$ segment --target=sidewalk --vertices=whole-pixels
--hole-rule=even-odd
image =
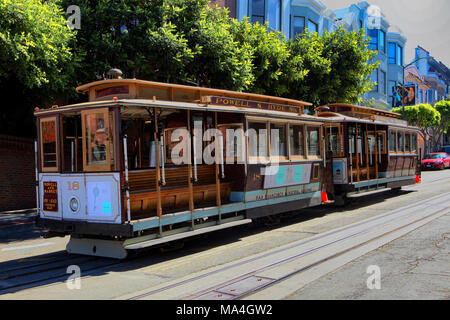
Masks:
[[[35,208],[32,209],[17,210],[11,211],[6,211],[0,212],[0,228],[2,227],[21,224],[34,222],[34,218],[38,215]]]

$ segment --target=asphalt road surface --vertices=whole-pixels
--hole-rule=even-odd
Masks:
[[[327,207],[311,208],[282,216],[268,225],[246,225],[209,234],[185,243],[183,248],[149,249],[125,261],[68,254],[64,250],[69,237],[42,239],[43,231],[34,227],[31,214],[0,216],[0,299],[206,299],[210,300],[251,299],[450,299],[450,241],[450,170],[422,173],[422,184],[405,188],[398,193],[387,191],[357,197],[347,208]]]

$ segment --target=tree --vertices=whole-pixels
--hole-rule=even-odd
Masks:
[[[79,84],[102,78],[107,70],[114,67],[120,68],[126,77],[130,77],[165,82],[188,84],[195,83],[202,86],[212,86],[237,90],[245,90],[252,81],[250,54],[249,48],[241,48],[229,33],[229,18],[226,11],[220,10],[216,7],[210,8],[207,0],[156,0],[152,1],[132,0],[128,1],[110,0],[89,1],[85,0],[62,0],[61,6],[72,4],[80,6],[82,15],[81,29],[77,34],[74,50],[80,61],[80,74],[76,77]]]
[[[432,135],[433,147],[434,151],[439,151],[439,144],[443,134],[449,132],[450,126],[450,101],[443,100],[438,102],[433,107],[439,112],[441,117],[440,121],[438,125],[432,128]]]
[[[419,104],[414,106],[404,106],[404,112],[405,118],[411,125],[419,127],[421,130],[422,137],[424,138],[425,144],[425,152],[429,152],[430,148],[428,144],[429,129],[435,127],[439,125],[441,121],[441,114],[433,107],[429,104]],[[402,113],[402,107],[397,108],[393,108],[392,112]]]
[[[185,71],[187,77],[191,77],[196,82],[203,86],[220,88],[238,91],[249,91],[251,86],[255,80],[252,68],[252,57],[253,49],[247,44],[241,44],[234,38],[231,29],[233,20],[229,18],[228,10],[222,10],[216,6],[212,7],[203,7],[202,19],[199,19],[196,27],[191,28],[186,35],[191,48],[195,51],[194,58],[187,66]]]
[[[14,105],[2,105],[0,109],[0,133],[23,135],[34,135],[34,129],[32,113],[35,106],[41,106],[49,101],[54,100],[58,92],[68,91],[71,69],[70,61],[72,57],[69,44],[73,36],[66,24],[63,12],[55,3],[39,0],[0,0],[0,91],[3,97],[14,97]]]
[[[316,106],[334,102],[351,103],[361,102],[364,94],[372,89],[373,85],[370,81],[370,75],[378,66],[379,62],[373,62],[376,52],[368,49],[368,40],[365,36],[364,30],[349,32],[340,27],[332,33],[325,31],[321,37],[316,33],[304,33],[289,41],[289,47],[294,57],[302,57],[304,71],[306,76],[289,83],[289,92],[293,92],[293,98],[298,98],[311,102]]]
[[[291,96],[286,82],[300,79],[304,77],[306,73],[302,67],[302,60],[300,56],[294,57],[288,47],[285,35],[278,31],[274,32],[268,30],[268,21],[263,25],[256,23],[250,23],[248,17],[241,21],[231,20],[231,32],[241,47],[245,47],[251,49],[251,63],[250,65],[254,78],[248,90],[254,93],[279,96]]]

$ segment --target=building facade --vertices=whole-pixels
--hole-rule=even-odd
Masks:
[[[387,21],[383,12],[377,7],[371,5],[367,2],[363,1],[346,8],[335,11],[338,23],[349,31],[355,31],[364,28],[366,31],[366,35],[370,38],[369,43],[370,49],[378,51],[375,60],[379,62],[379,67],[373,73],[370,80],[375,84],[371,92],[367,93],[363,98],[370,101],[369,106],[384,109],[391,109],[393,96],[393,88],[403,82],[404,48],[407,40],[398,27],[393,26]]]
[[[324,6],[320,1],[312,0],[306,0],[302,1],[296,0],[211,0],[210,5],[217,5],[220,7],[227,7],[230,11],[230,16],[239,20],[243,20],[246,16],[254,23],[258,22],[262,24],[268,22],[269,28],[273,30],[283,32],[287,38],[294,38],[297,34],[301,34],[305,29],[322,34],[325,30],[332,31],[336,28],[335,19],[335,13]]]
[[[443,63],[438,61],[429,54],[431,53],[419,46],[415,50],[415,59],[414,65],[429,87],[428,90],[419,90],[417,94],[419,103],[429,103],[433,105],[437,102],[446,99],[450,93],[449,89],[450,83],[450,71]]]
[[[387,82],[388,90],[387,88],[388,97],[387,102],[391,109],[395,102],[393,94],[395,88],[399,86],[403,86],[405,82],[404,73],[404,50],[406,43],[406,38],[402,34],[401,30],[395,27],[394,26],[388,34],[387,42],[388,74],[388,84]]]

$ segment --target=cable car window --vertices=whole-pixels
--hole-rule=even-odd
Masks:
[[[411,147],[411,151],[415,153],[417,152],[417,134],[412,134],[412,140]]]
[[[350,152],[353,156],[355,154],[356,148],[355,142],[356,128],[354,127],[349,126],[348,129],[349,150],[349,154]]]
[[[62,172],[76,172],[82,170],[82,140],[81,117],[77,115],[65,116],[64,113],[61,117],[61,141],[62,157],[61,161],[62,167]]]
[[[218,129],[221,131],[223,138],[223,154],[226,158],[226,163],[243,163],[245,155],[244,134],[243,125],[239,123],[237,124],[224,124],[218,125]]]
[[[396,150],[396,133],[393,131],[389,131],[389,151],[391,152],[395,152]]]
[[[320,156],[320,132],[318,127],[307,127],[307,140],[308,152],[308,156]]]
[[[290,155],[293,156],[304,156],[304,126],[302,125],[290,125],[289,130],[289,137]]]
[[[403,147],[404,149],[404,142],[403,133],[401,132],[397,132],[397,152],[402,152],[404,151]]]
[[[409,133],[405,133],[405,152],[411,152],[411,135]]]
[[[188,150],[189,146],[186,145],[188,137],[184,135],[187,131],[187,127],[178,127],[174,128],[167,128],[164,135],[165,139],[165,155],[166,163],[171,163],[186,164],[184,156],[185,158],[184,150]],[[150,159],[150,167],[154,168],[156,165],[156,158],[155,143],[153,140],[152,145],[152,149]],[[160,163],[162,160],[162,154],[159,155]]]
[[[327,137],[328,135],[327,144],[327,149],[328,151],[332,151],[333,155],[336,155],[341,153],[340,143],[341,144],[343,143],[340,139],[339,131],[339,127],[330,127],[326,129]]]
[[[248,122],[248,141],[249,156],[254,158],[261,157],[267,157],[268,154],[267,149],[267,124],[263,122]]]
[[[378,137],[378,152],[383,153],[387,152],[386,151],[385,142],[386,141],[385,136],[385,132],[379,132],[377,133]]]
[[[286,126],[284,125],[271,123],[270,125],[271,139],[271,155],[277,157],[286,158],[287,154],[286,139]],[[277,140],[272,140],[272,136],[274,133],[274,137],[278,136]]]
[[[83,164],[86,171],[111,171],[112,156],[112,136],[110,133],[110,117],[108,113],[108,109],[98,109],[96,110],[82,111],[83,141]]]
[[[364,147],[365,147],[363,143],[363,139],[361,135],[361,129],[359,126],[358,131],[358,152],[360,161],[362,161]]]
[[[58,149],[57,142],[57,132],[56,117],[49,118],[41,119],[40,125],[41,137],[40,135],[41,143],[41,155],[42,171],[58,171],[57,158]]]
[[[375,153],[375,148],[376,144],[375,141],[375,137],[374,133],[369,133],[368,136],[368,149],[370,153]]]

